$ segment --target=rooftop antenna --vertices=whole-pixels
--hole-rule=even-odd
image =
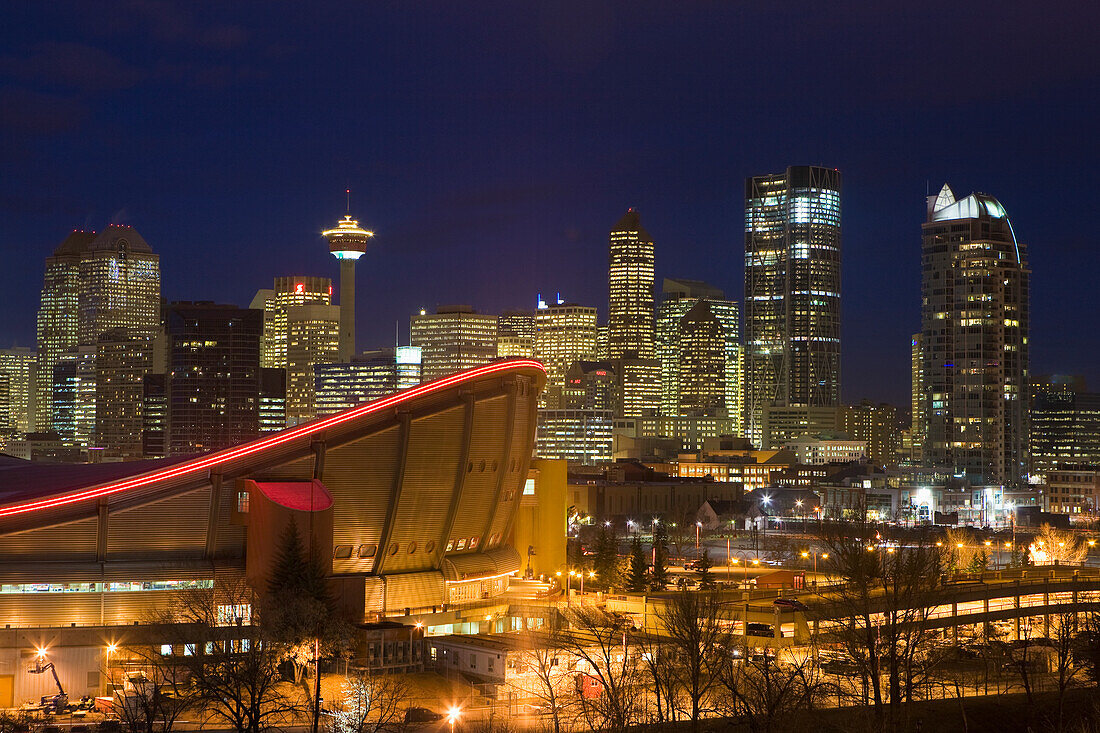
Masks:
[[[400,346],[399,332],[400,326],[400,320],[395,318],[395,348]]]
[[[346,189],[346,195],[347,199],[346,206],[346,214],[350,214],[350,187]]]

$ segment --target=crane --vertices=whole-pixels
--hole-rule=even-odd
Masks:
[[[51,696],[44,696],[40,699],[42,704],[52,706],[56,712],[60,712],[68,708],[68,697],[60,681],[53,662],[47,662],[43,664],[44,653],[40,650],[34,666],[27,671],[32,674],[42,674],[48,671],[51,672],[58,690],[58,694]]]

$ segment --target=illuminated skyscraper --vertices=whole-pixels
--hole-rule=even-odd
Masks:
[[[661,416],[701,416],[734,418],[735,432],[740,435],[742,384],[738,305],[734,302],[724,299],[722,291],[699,281],[665,278],[663,286],[663,295],[657,318],[657,352],[661,367]]]
[[[497,343],[497,356],[503,358],[517,357],[522,358],[532,358],[535,336],[535,320],[533,314],[528,311],[505,311],[499,318],[498,322]]]
[[[422,380],[429,381],[490,362],[497,357],[497,316],[477,313],[472,307],[465,305],[440,306],[434,315],[422,311],[417,315],[412,316],[410,325],[411,345],[422,348]]]
[[[296,306],[314,304],[328,306],[332,304],[333,287],[330,278],[307,276],[287,276],[275,278],[273,291],[259,290],[253,300],[253,307],[257,307],[262,303],[266,304],[268,309],[265,313],[263,356],[265,368],[287,368],[287,338],[288,328],[287,309]]]
[[[323,235],[329,243],[330,251],[340,262],[340,348],[340,361],[348,362],[355,353],[355,267],[358,259],[365,253],[367,245],[374,233],[360,228],[358,222],[348,214],[339,222],[335,228],[324,231]]]
[[[608,355],[610,359],[625,358],[654,359],[654,283],[655,249],[652,238],[641,225],[638,213],[630,208],[609,233],[609,298],[608,321]]]
[[[18,433],[25,433],[32,430],[34,415],[33,399],[34,395],[33,377],[37,356],[34,350],[26,347],[14,347],[0,350],[0,374],[7,379],[7,396],[0,408],[6,407],[0,416],[8,430]]]
[[[609,297],[607,335],[607,356],[613,362],[622,388],[620,403],[621,417],[632,418],[655,414],[658,408],[660,384],[660,366],[655,357],[654,282],[655,250],[652,238],[641,225],[638,213],[630,208],[609,233]]]
[[[38,321],[37,415],[43,422],[35,427],[41,430],[52,428],[82,446],[108,441],[96,446],[125,456],[134,455],[131,426],[117,429],[119,425],[110,415],[100,425],[96,414],[99,377],[129,382],[132,370],[148,370],[152,363],[156,341],[161,328],[159,259],[139,233],[130,226],[111,224],[101,234],[73,232],[48,260]],[[59,414],[64,415],[64,426],[54,425],[53,385],[62,385],[68,401]],[[61,382],[54,382],[57,363],[68,358],[76,361]],[[135,420],[140,435],[141,402],[138,398],[133,415],[120,416],[122,420]],[[111,385],[104,384],[104,395],[113,394]],[[101,344],[105,351],[102,361],[96,357]],[[118,447],[108,444],[116,439],[117,435]]]
[[[928,197],[927,220],[922,229],[922,304],[921,357],[923,377],[923,461],[937,476],[966,478],[974,485],[1002,484],[1015,487],[1025,483],[1028,441],[1027,418],[1028,376],[1029,273],[1025,246],[1018,242],[1004,208],[995,198],[978,192],[959,200],[946,184],[937,196]]]
[[[287,351],[286,410],[288,427],[311,420],[315,415],[315,366],[338,362],[341,310],[337,306],[318,304],[293,305],[286,309],[287,327]]]
[[[565,385],[566,373],[575,362],[586,360],[590,361],[595,358],[597,333],[596,308],[577,305],[563,301],[551,304],[540,301],[535,312],[536,329],[533,356],[544,364],[547,374],[547,384],[540,399],[545,407],[556,408],[560,406],[562,391]]]
[[[925,419],[923,400],[922,335],[918,333],[912,336],[911,341],[911,414],[910,437],[910,461],[915,465],[919,465],[922,458],[925,428],[921,420]]]
[[[40,307],[37,317],[37,361],[35,373],[35,430],[48,431],[53,425],[53,402],[54,368],[68,352],[76,347],[78,342],[77,326],[80,290],[79,259],[97,236],[96,232],[86,232],[73,230],[46,261],[44,280],[40,298]]]
[[[80,289],[77,328],[79,344],[95,344],[104,332],[122,328],[128,338],[154,339],[161,328],[159,257],[132,227],[112,224],[99,234],[82,254],[79,261]]]
[[[779,174],[751,177],[746,181],[745,286],[745,343],[744,400],[746,436],[759,446],[761,439],[764,407],[834,407],[840,403],[841,202],[841,174],[837,170],[811,166],[794,166]]]

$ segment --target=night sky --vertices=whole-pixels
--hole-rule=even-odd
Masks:
[[[160,3],[158,2],[6,3],[0,24],[0,235],[6,259],[0,273],[0,344],[31,345],[44,260],[70,229],[132,224],[161,256],[164,297],[248,304],[255,291],[283,274],[339,275],[320,233],[344,214],[344,189],[352,188],[352,212],[378,235],[358,269],[358,344],[361,349],[393,344],[396,323],[405,344],[410,313],[439,304],[469,303],[486,312],[533,307],[538,292],[606,308],[607,231],[628,207],[636,207],[657,244],[657,276],[705,279],[740,301],[743,275],[743,178],[803,163],[838,167],[843,173],[843,390],[846,401],[868,398],[909,404],[909,335],[919,328],[919,251],[925,192],[949,181],[959,195],[981,190],[1001,200],[1030,251],[1032,277],[1032,372],[1082,372],[1099,391],[1096,290],[1100,91],[1099,3],[973,2],[544,2]]]

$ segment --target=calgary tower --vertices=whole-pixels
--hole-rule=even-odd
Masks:
[[[340,261],[340,316],[339,349],[341,362],[349,362],[355,353],[355,269],[357,260],[365,253],[369,239],[374,236],[372,232],[361,228],[357,220],[352,219],[349,212],[333,229],[325,230],[322,234],[328,242],[331,254]],[[348,190],[349,204],[350,210],[350,190]]]

